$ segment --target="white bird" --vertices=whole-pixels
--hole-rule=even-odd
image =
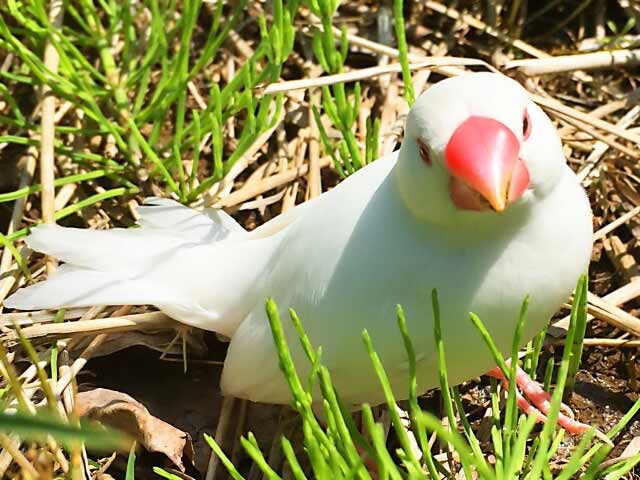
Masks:
[[[51,279],[20,290],[4,302],[8,308],[31,309],[124,304],[152,304],[180,322],[217,332],[231,338],[221,382],[225,394],[260,402],[289,403],[290,394],[279,368],[265,309],[265,299],[273,296],[286,320],[288,307],[295,308],[314,346],[322,346],[323,359],[343,400],[352,405],[385,401],[362,341],[362,330],[368,330],[398,399],[407,398],[407,357],[396,322],[396,304],[402,304],[416,352],[418,392],[439,386],[430,291],[438,289],[449,379],[454,385],[485,373],[496,365],[468,315],[474,311],[485,323],[501,352],[508,356],[522,301],[529,294],[531,301],[522,339],[526,342],[539,332],[571,293],[580,274],[586,272],[591,254],[592,230],[590,204],[573,171],[567,166],[554,125],[517,82],[499,74],[475,73],[444,80],[429,88],[416,102],[408,115],[404,139],[400,150],[369,164],[329,191],[248,232],[222,211],[197,212],[169,200],[153,199],[140,209],[140,228],[95,231],[44,225],[34,228],[27,241],[31,248],[57,257],[66,262]],[[296,365],[303,376],[310,371],[291,322],[283,322]]]

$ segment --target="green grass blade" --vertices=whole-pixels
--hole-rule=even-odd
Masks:
[[[135,480],[135,465],[136,457],[135,453],[136,443],[134,442],[131,447],[128,458],[127,463],[125,475],[125,480]]]
[[[210,447],[213,451],[213,452],[220,460],[227,470],[230,476],[235,480],[244,480],[244,478],[238,471],[231,461],[226,455],[221,448],[214,439],[211,435],[204,434],[204,438],[206,442]]]
[[[414,429],[426,464],[429,472],[433,478],[437,478],[438,475],[425,432],[424,430],[416,428],[417,423],[416,416],[421,410],[418,404],[416,363],[413,345],[407,328],[406,321],[402,307],[398,304],[397,309],[397,318],[398,324],[403,340],[407,354],[409,365],[409,401],[410,407],[409,412]]]
[[[254,435],[250,431],[247,438],[241,438],[240,441],[245,450],[253,460],[259,467],[267,479],[272,480],[281,480],[281,478],[268,464],[258,445]]]
[[[95,426],[84,422],[78,427],[64,423],[59,419],[43,413],[34,416],[23,413],[8,414],[0,411],[0,431],[7,433],[14,433],[25,439],[34,440],[42,440],[46,435],[50,435],[60,442],[66,444],[80,441],[93,448],[105,451],[114,448],[128,447],[129,442],[126,436],[114,430]]]
[[[366,329],[362,335],[366,348],[383,391],[386,402],[394,429],[400,444],[405,453],[411,461],[419,467],[419,463],[412,451],[408,437],[396,408],[396,401],[387,375],[380,359],[378,355],[375,351],[370,337]]]
[[[542,472],[544,476],[544,468],[548,465],[546,456],[551,439],[552,433],[556,425],[564,388],[568,372],[570,357],[573,352],[577,321],[578,311],[580,305],[586,305],[587,285],[587,280],[584,274],[579,281],[575,291],[575,299],[571,313],[570,327],[567,334],[563,355],[558,374],[555,391],[552,396],[550,409],[547,416],[547,420],[541,433],[541,438],[530,476],[530,480],[537,480]],[[584,296],[584,300],[580,299]]]
[[[432,307],[434,322],[434,334],[438,358],[439,380],[444,405],[451,428],[457,430],[457,423],[454,411],[453,403],[451,397],[448,379],[444,342],[442,336],[440,310],[439,301],[437,292],[434,288],[431,295],[432,301]]]
[[[393,12],[395,23],[395,31],[398,45],[399,59],[401,64],[403,81],[404,81],[404,95],[409,105],[412,106],[415,101],[415,95],[411,78],[411,75],[408,64],[408,48],[405,35],[405,29],[403,9],[403,0],[393,0]]]
[[[308,480],[300,464],[297,459],[291,443],[287,438],[283,436],[281,440],[283,453],[288,463],[291,470],[293,476],[295,480]]]

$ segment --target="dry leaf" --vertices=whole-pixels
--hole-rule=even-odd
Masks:
[[[99,388],[90,391],[82,392],[77,395],[77,411],[80,416],[87,417],[123,431],[127,433],[145,447],[146,451],[162,453],[167,456],[180,471],[184,472],[183,458],[185,455],[189,462],[193,463],[193,448],[190,435],[155,417],[140,403],[128,395],[112,390]]]
[[[630,458],[640,453],[640,437],[636,436],[631,441],[627,446],[619,458]]]

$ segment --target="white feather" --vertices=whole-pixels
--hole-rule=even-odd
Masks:
[[[153,304],[163,301],[175,302],[171,291],[161,285],[154,285],[142,280],[123,279],[122,274],[115,272],[104,272],[74,267],[65,264],[48,280],[18,291],[5,303],[8,307],[30,310],[43,308],[77,307],[85,307],[97,305],[138,304]]]
[[[238,268],[243,262],[248,270],[256,266],[256,262],[246,262],[244,253],[270,242],[266,241],[247,243],[247,232],[225,213],[211,210],[200,213],[171,200],[152,198],[139,208],[140,218],[138,228],[101,230],[66,228],[54,225],[42,225],[35,228],[27,238],[28,245],[33,249],[59,258],[66,263],[48,280],[20,290],[4,301],[4,306],[28,310],[32,309],[129,304],[152,304],[162,308],[176,319],[205,328],[214,329],[222,333],[230,333],[239,322],[236,296],[221,293],[232,284],[239,295],[243,295],[257,273],[245,272]],[[208,281],[203,282],[196,272],[201,268],[203,258],[209,258],[214,270],[208,274]],[[204,294],[200,297],[193,294],[199,290]]]

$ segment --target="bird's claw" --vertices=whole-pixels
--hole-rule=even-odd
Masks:
[[[518,407],[527,415],[535,415],[538,422],[545,423],[551,406],[551,395],[547,392],[525,372],[519,367],[517,367],[516,374],[516,398]],[[557,421],[559,425],[571,434],[579,435],[583,434],[592,428],[591,426],[576,420],[573,412],[568,405],[561,403],[560,410]],[[496,367],[486,374],[501,381],[505,389],[509,388],[508,381],[500,368]],[[605,443],[612,444],[610,439],[597,429],[595,435]]]

